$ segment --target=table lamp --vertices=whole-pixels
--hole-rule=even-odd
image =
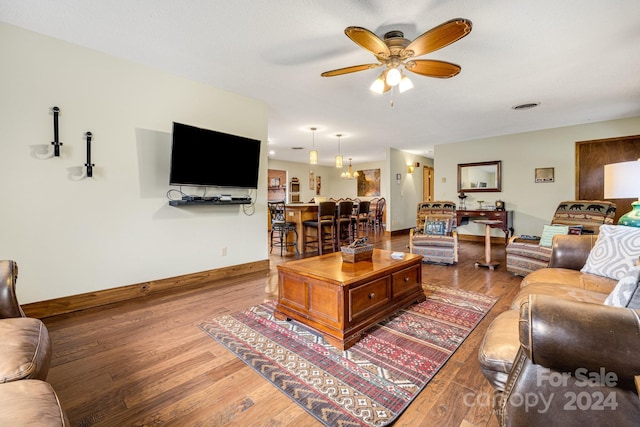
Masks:
[[[640,158],[636,161],[630,161],[610,164],[604,166],[604,199],[638,198],[637,201],[632,202],[632,210],[619,218],[618,224],[627,226],[640,227]]]

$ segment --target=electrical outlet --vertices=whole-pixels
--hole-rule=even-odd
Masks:
[[[225,246],[226,247],[222,247],[220,253],[221,251],[221,256],[227,256],[227,247]]]

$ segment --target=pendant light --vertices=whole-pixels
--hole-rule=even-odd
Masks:
[[[338,168],[342,168],[343,166],[343,156],[341,155],[340,146],[340,139],[342,135],[343,134],[339,134],[335,135],[338,137],[338,153],[335,157],[335,167]]]
[[[315,148],[315,131],[318,129],[315,127],[310,128],[310,129],[313,133],[312,149],[309,154],[309,163],[312,164],[317,164],[318,162],[318,152]]]

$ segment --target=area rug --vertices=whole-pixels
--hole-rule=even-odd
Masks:
[[[421,391],[493,306],[498,299],[481,294],[443,287],[423,285],[427,300],[400,311],[369,329],[356,344],[347,350],[341,351],[327,343],[319,333],[295,321],[279,321],[273,317],[275,302],[267,302],[249,309],[216,318],[199,324],[203,330],[326,426],[384,426],[392,423]]]

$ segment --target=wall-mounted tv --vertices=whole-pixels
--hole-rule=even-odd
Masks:
[[[255,189],[258,185],[260,150],[260,141],[244,137],[233,135],[174,122],[173,127],[170,175],[170,185],[202,186],[230,187]]]

